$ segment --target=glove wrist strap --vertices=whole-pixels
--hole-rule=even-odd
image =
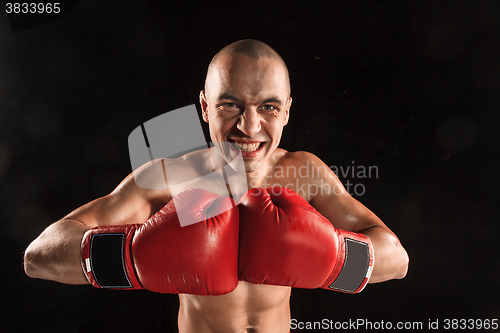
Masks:
[[[130,244],[133,236],[136,229],[136,225],[124,225],[120,226],[97,227],[87,231],[82,240],[81,253],[81,262],[83,271],[87,279],[93,286],[98,288],[121,289],[142,289],[134,271],[130,251]]]
[[[332,275],[326,282],[323,288],[349,293],[358,293],[362,291],[368,282],[372,272],[374,261],[374,252],[370,239],[362,234],[350,232],[338,229],[339,237],[339,259]]]

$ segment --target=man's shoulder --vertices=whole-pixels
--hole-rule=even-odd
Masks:
[[[165,188],[169,185],[174,185],[180,182],[184,182],[188,179],[194,179],[203,174],[204,170],[200,170],[209,167],[210,162],[205,153],[201,151],[196,152],[193,152],[174,159],[168,158],[159,158],[146,163],[140,167],[133,171],[134,178],[138,186],[148,189],[160,189]]]
[[[172,163],[177,163],[177,165],[181,165],[198,166],[201,164],[209,164],[210,160],[210,150],[209,148],[205,148],[203,149],[194,151],[186,154],[177,159],[172,160],[171,159]]]
[[[289,188],[297,193],[309,202],[316,196],[321,193],[321,189],[331,184],[335,185],[337,181],[334,173],[321,159],[314,154],[306,151],[294,151],[296,152],[281,151],[280,158],[277,160],[273,170],[272,186],[278,185]]]
[[[305,151],[297,151],[293,152],[283,151],[281,156],[275,165],[275,173],[283,175],[287,178],[300,178],[302,182],[308,183],[317,181],[321,181],[321,179],[331,178],[335,178],[333,172],[319,157],[312,153]]]

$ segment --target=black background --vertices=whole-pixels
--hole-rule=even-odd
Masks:
[[[233,2],[223,6],[200,2],[120,1],[81,1],[67,14],[39,26],[13,34],[5,14],[0,13],[0,233],[1,331],[71,332],[156,331],[176,332],[177,296],[138,291],[118,292],[30,279],[23,273],[22,254],[27,245],[47,226],[75,208],[109,192],[131,171],[127,142],[129,133],[143,122],[171,110],[197,102],[210,58],[225,45],[243,38],[256,38],[269,44],[280,53],[290,68],[293,102],[290,122],[285,128],[281,146],[289,150],[307,150],[319,156],[328,166],[377,166],[378,177],[341,177],[344,183],[362,184],[364,193],[355,197],[376,213],[397,234],[411,257],[407,278],[368,286],[360,295],[349,295],[321,290],[294,290],[291,301],[292,317],[300,321],[365,319],[378,322],[419,321],[426,327],[429,320],[460,319],[500,319],[498,251],[499,234],[497,201],[498,173],[500,61],[500,1],[333,1],[292,3],[269,0],[264,3],[249,1]]]

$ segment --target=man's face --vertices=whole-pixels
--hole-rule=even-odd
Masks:
[[[203,112],[203,118],[209,125],[211,139],[217,145],[222,142],[230,142],[240,147],[245,166],[246,172],[252,172],[258,170],[267,161],[279,144],[284,126],[287,124],[292,99],[289,95],[289,84],[285,69],[279,60],[265,57],[255,60],[242,54],[238,54],[233,57],[225,55],[219,58],[216,64],[207,77],[206,91],[200,92],[200,100]],[[225,150],[219,146],[227,160],[231,158]]]

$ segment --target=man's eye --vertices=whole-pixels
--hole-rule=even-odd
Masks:
[[[262,108],[263,110],[268,111],[273,111],[277,109],[275,106],[271,105],[263,105]]]
[[[235,103],[231,102],[225,102],[227,103],[222,103],[221,106],[231,108],[235,108],[238,106]]]

